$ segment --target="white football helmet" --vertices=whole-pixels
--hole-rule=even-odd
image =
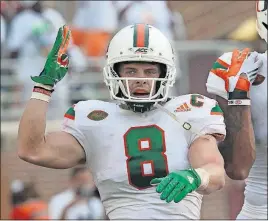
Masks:
[[[256,24],[256,28],[258,32],[258,33],[262,39],[264,39],[267,43],[267,38],[268,38],[267,34],[268,30],[267,11],[268,7],[268,0],[256,0],[256,9],[257,17]]]
[[[106,64],[103,71],[105,82],[110,91],[111,98],[117,100],[125,102],[131,102],[144,103],[149,102],[153,104],[157,102],[166,101],[168,97],[169,90],[173,85],[175,81],[176,73],[175,59],[173,49],[168,39],[156,28],[147,24],[134,24],[126,27],[120,30],[111,40],[108,47],[106,57]],[[121,62],[131,62],[129,61],[150,62],[157,62],[166,65],[166,75],[160,78],[126,78],[120,77],[114,70],[114,64]],[[153,80],[156,85],[160,85],[156,89],[156,93],[154,90],[154,85],[153,83],[149,97],[137,97],[131,96],[128,84],[128,80],[138,80]],[[122,84],[126,80],[126,87]]]

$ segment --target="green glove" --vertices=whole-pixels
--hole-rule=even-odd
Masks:
[[[195,190],[200,186],[201,182],[200,176],[197,173],[194,169],[191,169],[187,170],[182,170],[177,172],[173,172],[162,178],[158,178],[152,179],[150,183],[152,185],[156,185],[157,183],[156,192],[161,193],[162,193],[159,199],[164,200],[168,203],[174,200],[175,204],[181,201],[187,194]]]
[[[68,45],[70,40],[71,34],[71,32],[68,26],[64,25],[63,27],[59,28],[58,34],[57,35],[56,40],[48,56],[43,70],[40,74],[41,75],[32,77],[31,78],[34,82],[39,83],[44,85],[48,85],[53,87],[56,83],[63,79],[63,78],[66,74],[68,70],[68,63],[69,63],[67,54],[66,53]]]

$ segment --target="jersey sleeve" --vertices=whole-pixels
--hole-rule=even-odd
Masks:
[[[203,101],[200,101],[202,105],[201,108],[202,110],[197,109],[194,104],[196,104],[191,102],[192,106],[194,105],[193,110],[193,116],[190,117],[190,122],[192,122],[196,130],[196,131],[192,132],[191,138],[190,141],[191,143],[196,139],[201,136],[207,134],[213,135],[217,140],[218,142],[224,140],[226,135],[226,127],[224,121],[223,112],[217,102],[213,99],[208,98],[204,96],[200,96],[203,97]]]
[[[79,129],[76,121],[75,106],[74,104],[73,106],[68,109],[64,115],[64,121],[63,121],[61,130],[72,135],[72,136],[76,138],[76,139],[84,149],[86,155],[86,159],[88,159],[90,154],[89,151],[89,145],[87,142],[87,140],[83,132]]]
[[[214,136],[219,141],[223,140],[226,135],[226,129],[224,121],[223,113],[221,109],[216,100],[208,98],[202,95],[198,94],[192,94],[186,95],[180,97],[175,103],[178,106],[174,106],[174,112],[179,120],[186,123],[183,127],[185,130],[186,137],[189,142],[189,145],[195,140],[199,137],[206,134],[210,134]]]

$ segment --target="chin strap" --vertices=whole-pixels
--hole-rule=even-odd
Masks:
[[[141,103],[135,102],[126,102],[126,104],[129,108],[131,110],[135,112],[144,113],[144,112],[152,110],[154,107],[154,103],[152,102]]]

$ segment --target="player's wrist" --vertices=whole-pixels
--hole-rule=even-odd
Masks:
[[[249,91],[242,90],[235,88],[233,92],[228,92],[228,100],[241,99],[249,99]]]
[[[41,84],[38,83],[34,86],[31,98],[32,99],[43,100],[41,101],[49,102],[52,94],[54,90],[52,86]]]
[[[250,96],[249,91],[243,90],[242,90],[235,88],[236,89],[232,92],[229,92],[228,95],[228,105],[231,106],[236,106],[247,105],[247,106],[251,105]]]
[[[233,100],[228,100],[228,106],[250,106],[251,104],[251,100],[249,99],[235,99]]]
[[[201,191],[206,189],[209,183],[210,179],[210,175],[205,169],[201,168],[194,169],[195,173],[196,172],[200,179],[200,184],[197,189],[197,191]]]

